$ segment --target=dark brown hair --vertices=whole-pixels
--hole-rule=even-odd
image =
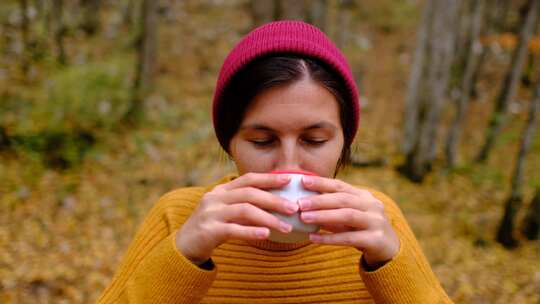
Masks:
[[[216,132],[226,150],[230,154],[230,141],[240,127],[249,104],[256,96],[264,91],[274,87],[290,84],[301,80],[306,76],[323,86],[334,96],[338,103],[340,111],[340,118],[345,140],[355,126],[351,116],[353,112],[350,102],[347,102],[348,95],[346,87],[338,74],[333,72],[318,60],[285,54],[263,57],[249,64],[242,70],[236,73],[223,95],[223,101],[217,111],[219,117]],[[348,163],[350,154],[350,144],[346,140],[335,172]]]

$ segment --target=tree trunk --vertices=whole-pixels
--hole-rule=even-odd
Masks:
[[[44,31],[44,35],[47,36],[52,36],[51,33],[51,26],[50,22],[51,16],[51,5],[49,1],[43,0],[34,0],[34,5],[36,6],[39,18],[41,20]]]
[[[440,115],[444,104],[446,100],[446,94],[451,71],[451,66],[454,56],[455,31],[451,26],[456,23],[457,11],[460,1],[456,0],[448,0],[440,3],[442,7],[439,7],[440,16],[435,19],[434,30],[430,46],[433,51],[432,59],[428,70],[431,93],[430,103],[426,119],[421,130],[419,146],[420,146],[420,159],[422,163],[421,167],[431,167],[431,163],[435,159],[437,143],[437,137],[438,127],[440,123]]]
[[[27,0],[19,0],[21,15],[21,35],[23,47],[21,64],[21,68],[24,76],[26,77],[29,68],[30,62],[29,63],[30,55],[30,51],[29,30],[28,9],[28,5]]]
[[[514,248],[518,246],[518,242],[513,233],[515,216],[522,205],[522,197],[514,197],[510,196],[505,204],[505,211],[497,232],[496,240],[506,248]]]
[[[522,146],[520,150],[520,158],[522,153],[524,158],[529,149],[534,137],[538,123],[538,117],[540,110],[540,81],[539,79],[537,86],[535,98],[530,105],[528,117],[522,141]],[[529,206],[527,214],[524,220],[522,232],[529,240],[534,240],[538,239],[540,223],[540,186],[537,187],[535,197]]]
[[[536,58],[533,53],[529,53],[525,69],[521,78],[521,85],[527,88],[531,86],[533,82],[532,78],[534,70],[535,64],[535,58]]]
[[[532,201],[529,206],[527,213],[524,219],[523,225],[522,232],[525,237],[530,240],[538,240],[540,232],[540,186],[536,188],[535,195]]]
[[[456,163],[456,158],[457,150],[461,135],[463,123],[467,112],[470,98],[474,86],[473,77],[478,68],[479,56],[482,47],[479,40],[481,31],[485,4],[485,0],[475,0],[471,19],[471,34],[467,47],[468,51],[466,56],[465,67],[462,79],[460,95],[456,103],[456,115],[452,123],[446,145],[446,156],[449,167],[454,167]]]
[[[456,21],[459,1],[451,0],[433,0],[428,2],[427,10],[433,8],[433,13],[428,23],[426,46],[418,46],[426,48],[426,60],[420,63],[422,67],[418,67],[421,71],[418,79],[414,79],[419,85],[427,85],[423,95],[418,91],[410,94],[421,100],[407,100],[407,106],[416,105],[415,113],[410,113],[418,120],[407,127],[406,134],[414,137],[405,139],[411,143],[413,148],[406,146],[410,151],[407,155],[405,164],[398,169],[413,181],[421,182],[426,174],[430,171],[436,154],[437,138],[440,121],[440,116],[446,97],[451,65],[454,57],[454,47],[456,30],[453,26]],[[406,115],[414,110],[407,109]]]
[[[93,36],[99,29],[99,18],[100,0],[81,0],[81,4],[83,11],[83,18],[82,23],[80,26],[83,31],[88,35]]]
[[[11,146],[11,141],[4,126],[0,125],[0,151],[7,149]]]
[[[510,0],[496,0],[492,2],[496,5],[494,6],[495,12],[494,11],[495,16],[497,16],[493,21],[493,26],[496,32],[504,32],[508,30],[508,23],[507,25],[508,14],[510,10]]]
[[[461,1],[455,26],[457,31],[455,41],[455,51],[454,51],[456,60],[460,60],[465,59],[468,51],[467,45],[469,44],[471,37],[470,38],[473,20],[472,16],[474,13],[474,9],[475,8],[471,9],[471,5],[475,6],[476,0],[470,1]]]
[[[534,94],[534,98],[531,102],[529,110],[528,117],[522,138],[515,171],[514,176],[512,183],[512,196],[521,196],[521,186],[523,182],[523,171],[525,159],[528,152],[532,143],[536,127],[537,119],[538,112],[540,108],[540,82],[539,80]]]
[[[249,2],[252,19],[252,23],[253,27],[256,27],[263,24],[273,21],[275,17],[276,11],[276,0],[252,0]]]
[[[506,13],[509,4],[509,0],[498,0],[494,1],[487,1],[486,5],[487,7],[487,18],[486,25],[482,34],[480,35],[487,37],[491,36],[495,33],[499,33],[503,32],[506,26],[507,13]],[[477,97],[478,95],[476,85],[482,69],[490,49],[489,47],[484,47],[480,55],[477,69],[474,73],[472,82],[474,83],[471,94],[472,97]]]
[[[420,94],[422,87],[424,84],[422,81],[426,59],[428,35],[428,30],[431,25],[433,14],[434,1],[427,1],[426,6],[424,9],[416,39],[416,48],[410,74],[406,99],[405,104],[405,113],[404,132],[402,146],[402,151],[405,155],[409,155],[417,144],[418,138],[418,131],[420,108]]]
[[[127,0],[127,1],[123,9],[123,12],[122,17],[123,23],[126,27],[130,28],[132,24],[133,20],[133,15],[136,0]]]
[[[533,77],[535,72],[536,64],[537,60],[537,56],[535,56],[534,52],[529,52],[528,57],[526,61],[526,65],[525,69],[521,78],[521,83],[524,87],[529,88],[534,85]],[[540,24],[540,17],[538,17],[536,21],[536,23],[533,28],[533,35],[535,35],[538,31]]]
[[[153,86],[157,55],[156,51],[157,47],[158,39],[157,1],[147,0],[143,1],[141,16],[142,16],[142,26],[138,46],[138,62],[139,86],[144,93],[147,93]]]
[[[44,14],[46,5],[44,0],[32,0],[34,8],[35,6],[37,19],[40,19]]]
[[[63,0],[53,0],[52,14],[52,18],[54,21],[54,40],[56,45],[57,51],[57,61],[62,65],[67,64],[67,60],[65,52],[64,43],[64,37],[66,30],[65,26],[63,22]]]
[[[522,205],[522,194],[523,174],[526,156],[530,148],[531,143],[533,139],[537,121],[537,116],[540,109],[540,80],[536,87],[533,100],[531,102],[527,122],[523,133],[515,169],[512,180],[511,191],[510,197],[507,202],[504,215],[497,234],[497,240],[507,247],[515,247],[518,241],[514,238],[513,233],[515,217]]]
[[[126,118],[130,123],[135,124],[139,122],[142,117],[142,104],[144,99],[152,88],[154,78],[157,52],[156,51],[158,40],[157,25],[157,1],[151,0],[144,0],[141,7],[141,17],[139,34],[136,45],[137,47],[137,63],[136,72],[133,89],[133,97],[130,109],[127,111]]]
[[[323,31],[326,31],[327,3],[328,5],[327,0],[311,0],[309,3],[309,9],[308,22],[316,26]]]
[[[495,108],[492,114],[486,134],[485,141],[476,159],[479,163],[487,160],[495,142],[501,130],[507,119],[508,106],[515,98],[525,62],[528,49],[528,42],[533,32],[540,8],[540,1],[534,0],[529,0],[527,4],[529,8],[526,18],[521,30],[518,45],[513,54],[511,66],[505,78],[502,89],[496,102]]]
[[[341,49],[346,45],[346,41],[349,39],[350,35],[351,25],[350,27],[352,17],[350,12],[355,5],[354,1],[350,0],[339,0],[337,26],[335,32],[335,42],[337,46]]]

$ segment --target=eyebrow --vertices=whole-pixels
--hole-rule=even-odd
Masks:
[[[303,130],[321,129],[325,128],[329,128],[333,130],[337,129],[338,128],[334,125],[328,122],[322,121],[324,122],[319,122],[308,126],[302,129]],[[249,124],[241,127],[240,130],[251,129],[259,130],[264,131],[275,132],[276,130],[262,124],[255,123],[253,124]]]

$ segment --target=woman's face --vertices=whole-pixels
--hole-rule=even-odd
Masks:
[[[238,131],[230,141],[230,152],[240,174],[251,172],[265,173],[275,170],[300,170],[309,171],[325,177],[333,177],[344,145],[343,131],[341,127],[338,102],[332,94],[325,88],[312,80],[306,78],[288,85],[275,87],[264,91],[255,97],[247,109],[244,118]]]

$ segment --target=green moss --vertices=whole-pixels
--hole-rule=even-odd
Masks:
[[[48,128],[57,129],[69,129],[76,128],[86,130],[109,129],[117,125],[128,108],[130,93],[129,60],[117,58],[103,63],[91,63],[83,65],[69,67],[61,70],[46,83],[47,99],[47,105],[35,111],[36,119],[45,119]]]
[[[57,70],[53,70],[50,76],[37,90],[36,94],[25,96],[25,94],[0,96],[5,102],[0,103],[0,125],[6,129],[9,139],[9,145],[20,154],[24,154],[31,159],[42,160],[47,167],[67,168],[80,163],[89,149],[93,146],[100,133],[112,131],[119,125],[130,103],[130,69],[132,65],[130,60],[122,58],[112,58],[106,62],[84,64],[65,67]]]

